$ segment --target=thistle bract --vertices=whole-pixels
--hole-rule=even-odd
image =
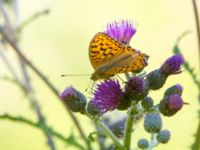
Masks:
[[[165,91],[164,96],[166,97],[173,94],[178,94],[180,97],[182,95],[183,87],[179,84],[175,84],[177,85],[174,85],[170,87]]]
[[[141,102],[142,107],[146,110],[149,110],[153,107],[154,103],[153,99],[150,97],[145,97]]]
[[[157,90],[161,88],[162,88],[166,81],[167,77],[167,75],[162,73],[158,68],[157,70],[155,70],[151,72],[148,74],[147,75],[146,79],[148,82],[149,88],[153,90]]]

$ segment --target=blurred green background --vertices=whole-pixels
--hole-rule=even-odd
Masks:
[[[103,31],[107,23],[115,20],[128,19],[136,21],[138,30],[130,44],[135,48],[147,53],[150,57],[149,64],[146,68],[146,71],[150,71],[160,66],[165,59],[172,55],[172,48],[178,36],[186,30],[193,31],[181,41],[180,46],[185,58],[197,69],[196,72],[199,72],[198,68],[198,54],[196,34],[193,12],[193,8],[190,0],[118,0],[33,0],[20,0],[20,10],[21,20],[25,19],[36,12],[46,8],[50,9],[50,14],[44,17],[38,19],[24,29],[21,41],[21,46],[26,56],[38,67],[42,70],[61,92],[67,86],[72,85],[83,92],[89,82],[89,77],[71,77],[61,78],[60,74],[80,74],[87,73],[91,74],[93,70],[90,64],[88,56],[88,48],[91,38],[98,32]],[[183,70],[182,74],[175,76],[171,76],[168,80],[166,85],[158,92],[150,92],[157,102],[162,98],[163,91],[169,86],[173,84],[180,83],[184,86],[184,91],[183,96],[184,100],[191,104],[186,106],[172,118],[163,118],[164,127],[170,130],[172,134],[170,142],[166,145],[160,145],[154,149],[161,150],[166,150],[170,149],[177,150],[188,150],[194,140],[193,136],[196,130],[198,121],[197,110],[200,108],[197,99],[198,92],[187,72]],[[19,123],[12,123],[8,121],[0,121],[0,150],[48,150],[45,138],[42,131]],[[68,137],[72,132],[76,133],[76,129],[61,103],[58,100],[34,73],[30,69],[31,77],[37,97],[47,118],[48,124]],[[0,80],[0,114],[8,113],[15,115],[21,115],[36,121],[36,115],[31,109],[30,105],[18,87],[8,82]],[[77,114],[83,128],[89,133],[93,131],[90,120],[82,115]],[[133,142],[135,144],[138,137],[150,137],[143,130],[141,122],[134,133]],[[11,50],[6,52],[11,60],[14,66],[18,67],[15,54]],[[59,150],[65,149],[70,150],[75,149],[55,139]],[[0,59],[0,75],[10,75]]]

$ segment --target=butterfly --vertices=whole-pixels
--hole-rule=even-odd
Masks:
[[[119,42],[105,33],[101,32],[96,34],[93,38],[90,43],[89,50],[89,56],[91,64],[95,70],[93,74],[91,75],[91,79],[95,81],[98,80],[103,79],[107,79],[119,73],[124,73],[137,71],[144,68],[147,64],[147,59],[148,61],[149,56],[134,49],[131,46],[123,44]]]

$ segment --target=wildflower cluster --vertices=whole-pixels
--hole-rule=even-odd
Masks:
[[[124,138],[124,142],[122,146],[114,140],[113,141],[115,146],[119,149],[125,148],[126,149],[130,149],[130,142],[127,142],[131,139],[130,133],[128,128],[132,128],[132,123],[136,122],[144,117],[144,130],[152,135],[154,141],[149,141],[143,137],[138,140],[137,146],[141,149],[151,149],[155,146],[160,143],[167,143],[169,140],[171,135],[169,130],[162,129],[162,116],[170,117],[174,115],[182,109],[184,103],[182,97],[183,88],[180,84],[176,84],[166,89],[164,93],[163,92],[163,97],[157,105],[153,98],[148,95],[153,90],[157,90],[161,89],[166,82],[168,77],[172,75],[181,73],[181,66],[184,62],[183,56],[178,54],[170,57],[159,67],[149,73],[143,74],[136,73],[130,74],[126,82],[122,84],[116,79],[109,79],[102,81],[96,85],[96,87],[94,90],[92,98],[86,103],[86,97],[74,88],[73,87],[69,87],[60,94],[61,98],[64,103],[68,107],[74,112],[79,112],[83,113],[93,119],[96,120],[103,117],[106,112],[116,110],[125,110],[129,112],[127,117],[121,121],[120,120],[115,124],[111,126],[107,123],[111,130],[112,134],[119,138]],[[115,39],[120,43],[125,44],[129,44],[132,37],[136,32],[136,28],[132,25],[130,21],[123,21],[121,22],[114,22],[108,25],[105,33],[111,37]],[[103,127],[102,131],[109,136],[110,134]],[[99,121],[96,121],[98,126]],[[117,126],[120,124],[120,127]]]

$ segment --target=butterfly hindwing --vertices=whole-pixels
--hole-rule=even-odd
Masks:
[[[146,54],[142,53],[141,52],[134,49],[128,45],[125,45],[119,42],[112,38],[108,35],[104,33],[99,33],[95,35],[90,44],[89,51],[89,52],[90,61],[95,71],[91,78],[94,80],[102,79],[106,79],[118,73],[124,73],[132,71],[136,71],[141,69],[145,67],[147,65],[147,61],[148,57]]]

